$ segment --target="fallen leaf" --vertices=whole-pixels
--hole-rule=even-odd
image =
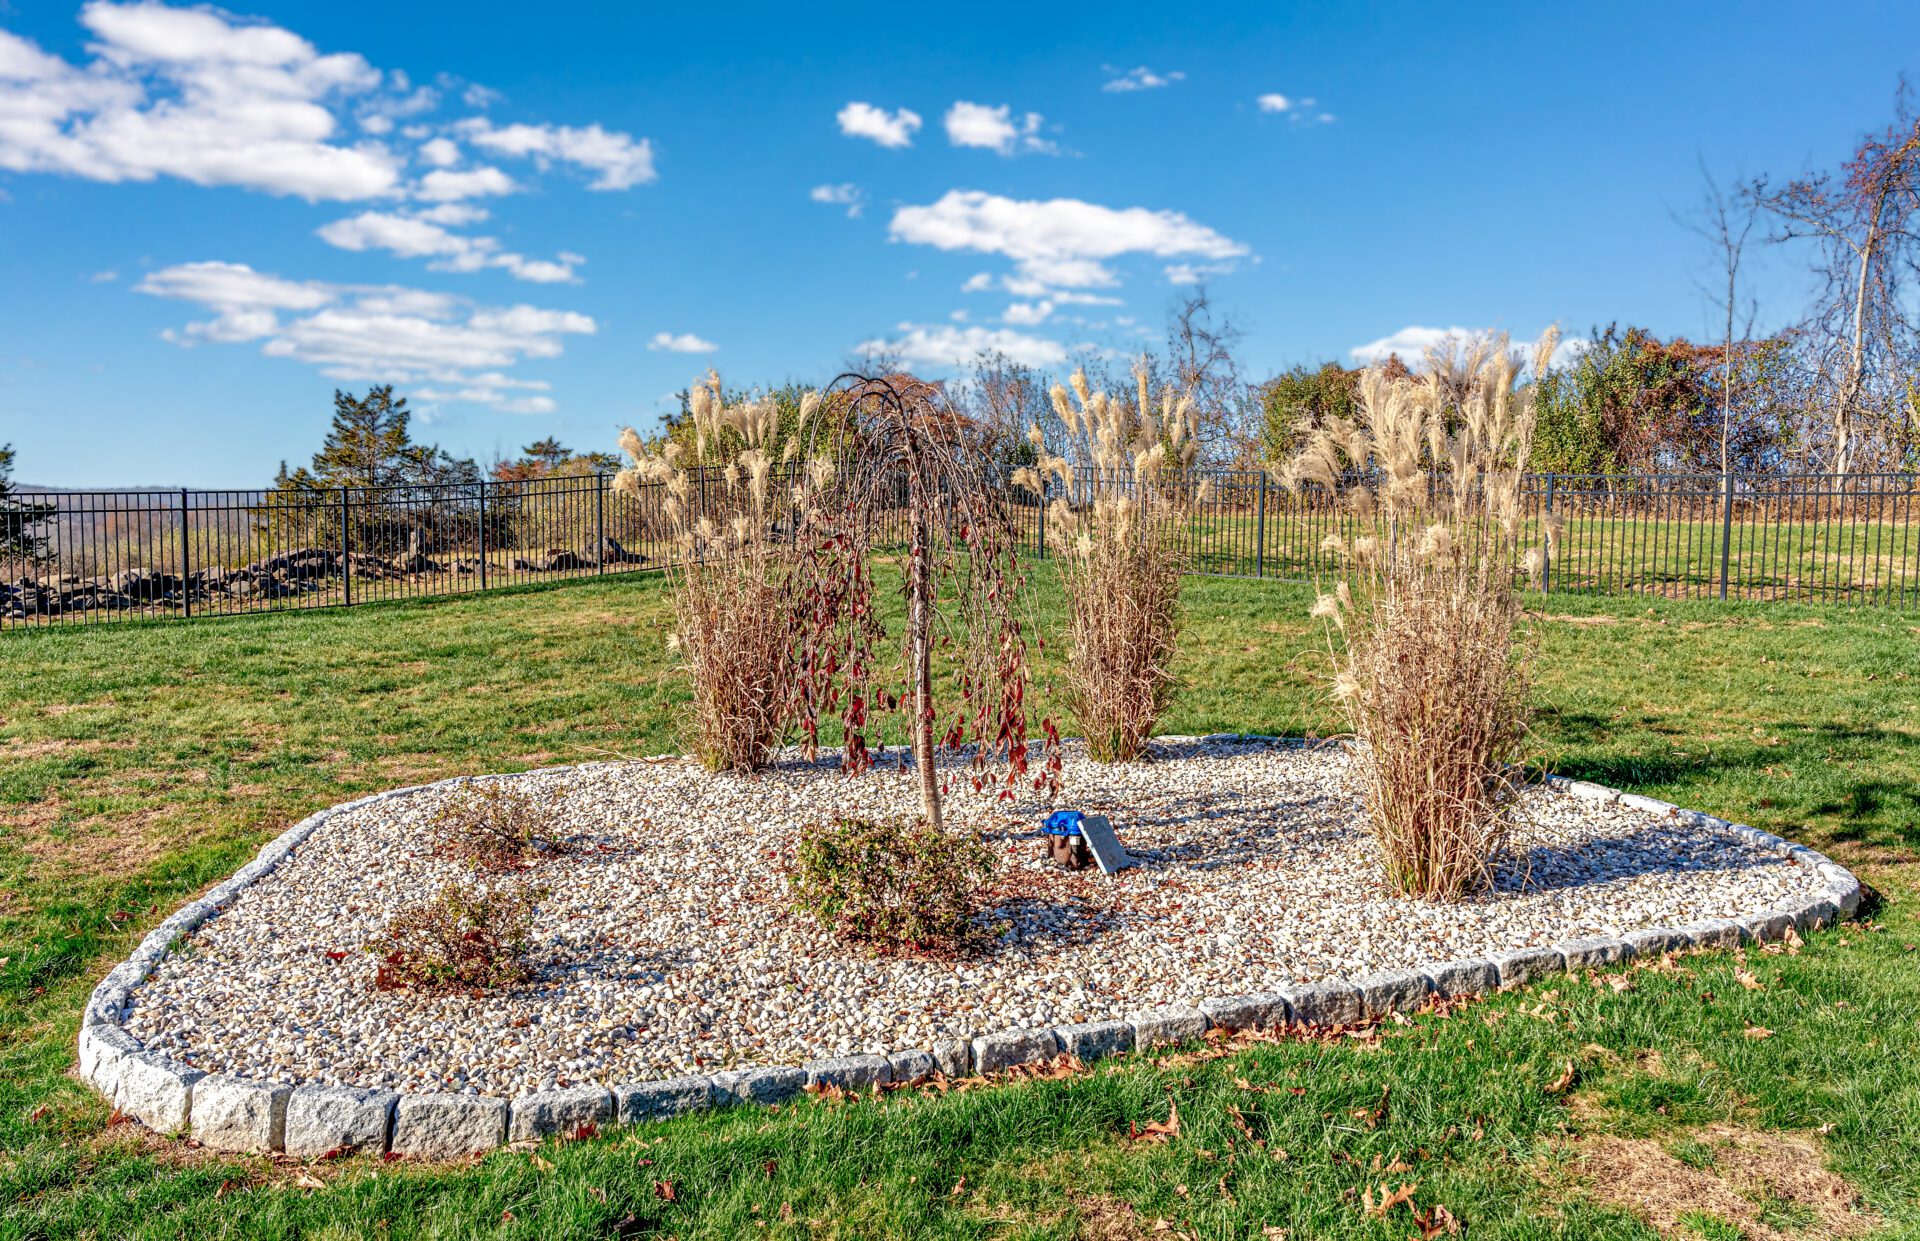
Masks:
[[[675,1183],[670,1181],[655,1181],[654,1186],[654,1192],[656,1197],[664,1201],[671,1202],[677,1201],[677,1189]]]
[[[1754,991],[1764,990],[1764,986],[1758,980],[1756,976],[1748,969],[1742,967],[1735,970],[1735,978],[1744,988]]]
[[[1747,1038],[1758,1040],[1772,1037],[1774,1032],[1770,1029],[1756,1026],[1748,1026],[1744,1032]]]
[[[1135,1141],[1163,1143],[1180,1134],[1180,1123],[1177,1110],[1177,1104],[1170,1100],[1169,1118],[1165,1121],[1150,1121],[1143,1127],[1129,1123],[1129,1137]]]
[[[1363,1201],[1366,1215],[1377,1218],[1385,1216],[1393,1207],[1405,1203],[1410,1204],[1419,1182],[1405,1183],[1390,1193],[1385,1183],[1380,1186],[1381,1199],[1376,1205],[1373,1195],[1373,1191],[1370,1187],[1363,1190]]]
[[[326,1183],[322,1180],[304,1171],[295,1176],[295,1183],[303,1188],[312,1189],[325,1189]]]
[[[1566,1064],[1563,1073],[1545,1087],[1545,1093],[1556,1094],[1563,1092],[1572,1084],[1575,1074],[1573,1063],[1570,1059]]]
[[[554,1170],[553,1163],[536,1152],[531,1152],[529,1156],[529,1162],[537,1169],[544,1172],[550,1172]]]

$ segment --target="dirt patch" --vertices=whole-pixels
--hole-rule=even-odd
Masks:
[[[1860,1207],[1854,1186],[1824,1167],[1819,1144],[1809,1135],[1761,1131],[1726,1124],[1697,1131],[1685,1145],[1690,1158],[1682,1160],[1660,1141],[1603,1136],[1579,1139],[1570,1146],[1576,1171],[1597,1199],[1632,1211],[1664,1236],[1697,1236],[1693,1221],[1709,1215],[1738,1227],[1750,1241],[1789,1241],[1803,1237],[1845,1238],[1863,1235],[1881,1226],[1881,1219]]]
[[[1088,1195],[1073,1197],[1077,1221],[1075,1236],[1079,1241],[1142,1241],[1150,1235],[1149,1227],[1138,1216],[1134,1208],[1124,1201],[1101,1195]]]
[[[128,750],[135,747],[132,741],[106,741],[95,739],[48,738],[37,740],[12,738],[0,741],[0,761],[23,761],[69,754],[93,754],[108,750]]]

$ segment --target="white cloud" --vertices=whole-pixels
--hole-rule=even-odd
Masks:
[[[458,202],[446,202],[427,208],[417,209],[410,213],[414,218],[454,227],[464,226],[488,220],[490,213],[487,209],[470,204]]]
[[[1281,93],[1274,92],[1259,95],[1256,100],[1257,107],[1262,113],[1283,114],[1294,124],[1318,124],[1331,123],[1336,119],[1331,113],[1316,110],[1316,100],[1311,97],[1291,97]]]
[[[1230,274],[1236,270],[1236,264],[1232,261],[1219,263],[1195,263],[1181,262],[1168,265],[1163,270],[1170,285],[1193,285],[1201,283],[1209,276]]]
[[[588,188],[615,192],[657,180],[650,140],[607,129],[595,124],[582,128],[548,125],[513,124],[497,128],[484,118],[470,118],[456,127],[469,142],[500,154],[533,158],[543,170],[555,162],[569,164],[598,174]]]
[[[809,194],[810,200],[817,203],[841,205],[845,207],[847,218],[859,218],[864,206],[864,192],[854,183],[821,184],[813,187]]]
[[[79,21],[91,32],[93,60],[80,67],[0,30],[0,170],[65,174],[104,182],[148,181],[165,175],[204,185],[230,185],[316,200],[354,200],[392,193],[401,179],[401,160],[380,142],[343,143],[333,107],[383,90],[382,75],[355,53],[320,54],[307,40],[274,25],[241,23],[210,9],[171,8],[151,3],[117,5],[96,0],[82,8]]]
[[[446,137],[436,137],[422,144],[420,151],[421,156],[427,163],[440,168],[450,167],[459,162],[461,157],[458,144]]]
[[[1059,342],[1004,328],[990,329],[982,326],[918,325],[903,323],[898,338],[866,340],[856,347],[856,353],[895,355],[907,364],[931,369],[962,367],[983,353],[1002,353],[1014,362],[1037,367],[1058,365],[1066,360],[1067,351]]]
[[[137,288],[144,293],[201,304],[215,313],[212,319],[191,323],[165,336],[178,344],[260,342],[262,354],[318,365],[328,377],[351,381],[453,384],[472,394],[458,398],[501,407],[516,399],[508,392],[545,389],[545,383],[507,376],[503,370],[527,359],[559,357],[565,335],[594,333],[598,327],[588,315],[526,306],[490,307],[440,293],[393,286],[354,286],[287,280],[240,264],[215,261],[183,264],[153,272]]]
[[[655,334],[646,347],[651,351],[665,351],[683,353],[712,353],[718,351],[719,346],[692,333],[675,334],[663,331]]]
[[[951,190],[933,204],[899,208],[889,224],[892,239],[949,250],[965,250],[1002,255],[1015,261],[1018,276],[1051,287],[1078,288],[1113,286],[1119,279],[1104,261],[1133,252],[1171,258],[1185,256],[1216,260],[1245,256],[1250,249],[1179,212],[1138,207],[1115,209],[1075,199],[1015,200],[979,191]]]
[[[1416,363],[1427,349],[1437,345],[1450,336],[1464,338],[1475,334],[1474,330],[1460,327],[1441,328],[1409,325],[1387,336],[1349,349],[1349,356],[1365,364],[1383,361],[1390,355],[1397,354],[1406,362]]]
[[[1025,113],[1017,122],[1012,118],[1010,105],[991,106],[967,101],[956,101],[945,115],[944,122],[950,142],[955,146],[990,149],[1006,156],[1020,151],[1052,153],[1057,150],[1054,144],[1038,136],[1044,118],[1036,112]]]
[[[1102,66],[1106,72],[1119,75],[1104,83],[1102,91],[1120,93],[1161,88],[1183,80],[1187,75],[1182,71],[1171,71],[1163,74],[1157,73],[1146,66],[1138,66],[1129,70],[1121,71],[1112,66]]]
[[[484,166],[468,170],[437,169],[423,176],[415,192],[420,199],[432,202],[450,202],[476,197],[502,195],[512,193],[518,188],[511,178],[496,168]]]
[[[961,286],[961,290],[968,293],[988,291],[995,287],[995,279],[991,273],[985,272],[979,272],[969,277]]]
[[[835,116],[843,136],[867,138],[886,148],[903,148],[911,145],[912,135],[922,127],[922,118],[916,113],[903,107],[892,113],[868,103],[856,101],[847,103]]]
[[[469,272],[492,268],[504,269],[517,278],[535,283],[563,283],[577,280],[574,269],[582,260],[576,255],[563,255],[559,261],[531,260],[518,253],[501,250],[496,238],[453,233],[426,215],[406,215],[371,211],[324,225],[316,233],[331,245],[351,251],[385,250],[401,258],[431,258],[433,270]]]
[[[1004,322],[1018,326],[1034,326],[1044,322],[1053,313],[1053,302],[1044,300],[1036,303],[1018,302],[1010,304],[1002,315]]]

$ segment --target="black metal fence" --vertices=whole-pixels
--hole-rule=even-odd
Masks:
[[[24,493],[15,500],[44,509],[0,554],[0,629],[159,616],[188,617],[336,606],[659,568],[674,554],[657,486],[618,493],[607,475],[479,484],[302,491],[109,491]],[[1641,593],[1663,597],[1822,600],[1908,607],[1920,604],[1920,480],[1912,475],[1722,477],[1717,475],[1544,476],[1526,482],[1528,538],[1550,550],[1542,584],[1549,592]],[[1196,573],[1298,582],[1338,571],[1326,536],[1355,533],[1358,523],[1342,496],[1290,493],[1259,471],[1202,471],[1183,480],[1193,504],[1185,535]],[[1036,557],[1051,554],[1046,508],[1013,488],[1008,492],[1021,545]],[[904,508],[882,513],[876,545],[900,541],[906,526]],[[702,477],[694,501],[719,492],[716,478]]]

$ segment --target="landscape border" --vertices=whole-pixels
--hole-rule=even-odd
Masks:
[[[1863,888],[1851,872],[1811,849],[1762,830],[1589,782],[1548,775],[1547,784],[1565,796],[1622,805],[1734,836],[1810,869],[1827,884],[1821,897],[1751,915],[1641,930],[1236,996],[1204,999],[1195,1007],[1162,1007],[1119,1020],[1001,1031],[892,1053],[833,1057],[790,1066],[763,1066],[608,1087],[585,1085],[530,1092],[513,1098],[281,1083],[204,1072],[142,1045],[124,1027],[133,988],[145,981],[176,944],[270,872],[333,815],[475,778],[459,776],[383,792],[318,811],[270,841],[242,870],[165,919],[91,992],[78,1035],[79,1074],[120,1112],[163,1134],[184,1134],[210,1149],[315,1158],[353,1151],[444,1159],[475,1155],[504,1145],[738,1103],[780,1104],[810,1087],[869,1088],[930,1077],[988,1074],[1070,1053],[1083,1061],[1202,1036],[1208,1029],[1351,1023],[1416,1009],[1430,997],[1478,994],[1547,976],[1680,949],[1723,949],[1826,927],[1858,911]],[[1162,743],[1326,744],[1260,734],[1155,737]],[[576,764],[537,770],[570,771]]]

